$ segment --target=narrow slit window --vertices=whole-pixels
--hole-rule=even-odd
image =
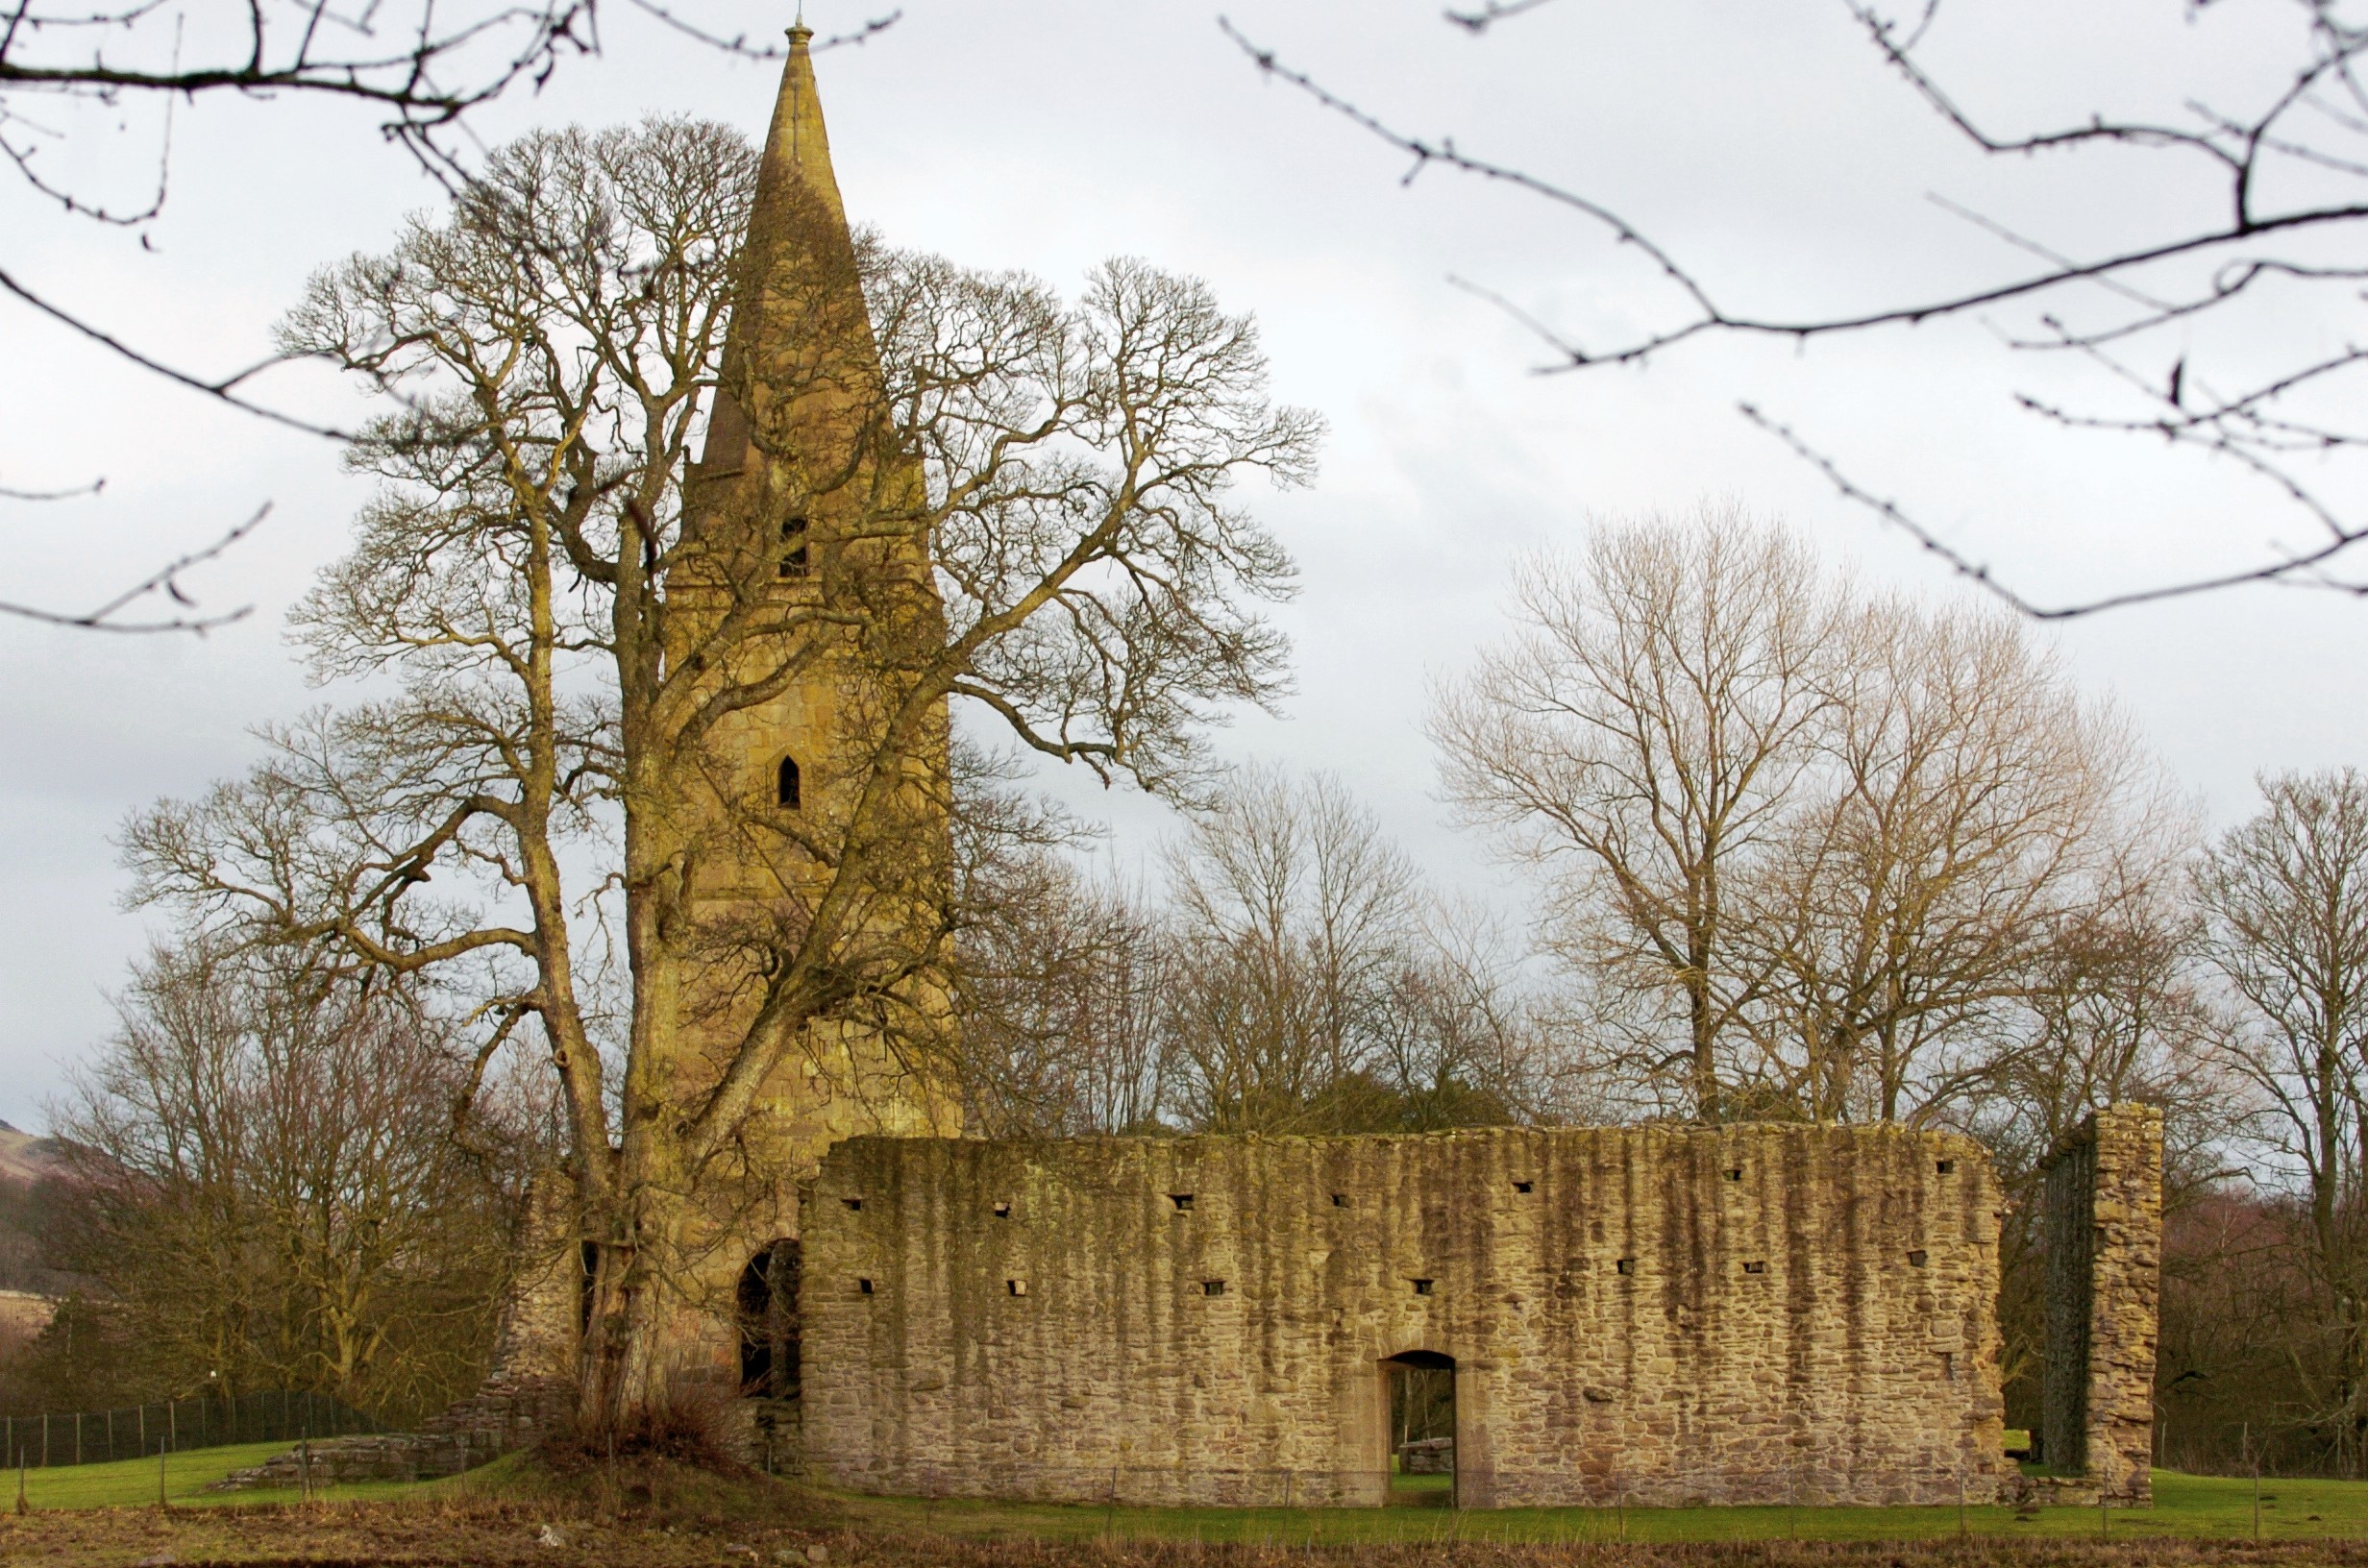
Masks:
[[[1724,1178],[1730,1182],[1741,1182],[1743,1171],[1739,1168],[1729,1168],[1724,1171]]]
[[[1616,1261],[1616,1273],[1623,1276],[1632,1275],[1636,1272],[1637,1260],[1633,1258],[1621,1258]]]
[[[1195,1195],[1191,1193],[1171,1193],[1169,1195],[1175,1212],[1188,1213],[1194,1211]]]
[[[1331,1205],[1337,1208],[1344,1208],[1348,1206],[1347,1194],[1335,1192],[1330,1195]]]
[[[1952,1352],[1943,1351],[1938,1354],[1941,1375],[1944,1381],[1955,1381],[1954,1356]]]
[[[1526,1180],[1519,1180],[1513,1183],[1516,1193],[1528,1194],[1534,1190],[1534,1182]]]
[[[860,1197],[849,1196],[842,1200],[848,1210],[851,1212],[860,1212],[863,1206],[863,1201]]]
[[[1226,1293],[1226,1282],[1221,1278],[1202,1281],[1203,1294],[1211,1297],[1221,1296]]]
[[[869,1278],[859,1278],[857,1282],[858,1293],[867,1296],[875,1294],[875,1282]]]
[[[1767,1266],[1765,1261],[1748,1261],[1743,1263],[1742,1270],[1746,1275],[1761,1275],[1765,1273]]]
[[[1427,1296],[1434,1294],[1435,1281],[1427,1278],[1418,1278],[1411,1281],[1414,1294]]]
[[[807,536],[809,524],[806,518],[801,516],[787,519],[781,526],[782,552],[778,560],[777,575],[783,580],[802,579],[810,575],[810,556]]]
[[[1916,1249],[1909,1251],[1908,1260],[1912,1266],[1920,1268],[1926,1266],[1928,1260],[1928,1253],[1923,1249]]]
[[[1027,1282],[1017,1278],[1006,1280],[1008,1294],[1015,1297],[1025,1297],[1028,1293]]]
[[[1955,1163],[1953,1159],[1940,1159],[1936,1164],[1936,1174],[1947,1175],[1953,1173]]]
[[[802,777],[798,763],[794,758],[785,756],[779,762],[777,772],[777,802],[784,809],[797,810],[802,808]]]

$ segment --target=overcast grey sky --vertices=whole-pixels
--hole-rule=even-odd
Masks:
[[[2008,401],[2055,372],[2007,356],[1974,320],[1811,346],[1697,343],[1646,370],[1537,378],[1538,343],[1449,277],[1469,278],[1570,331],[1601,337],[1665,318],[1676,304],[1632,254],[1519,194],[1434,170],[1406,187],[1394,154],[1258,73],[1217,28],[1219,3],[1246,33],[1396,122],[1606,197],[1687,255],[1734,301],[1804,307],[1899,298],[2020,269],[2012,253],[1925,198],[1937,190],[2075,252],[2198,209],[2202,197],[2134,155],[2043,169],[1974,159],[1871,57],[1838,1],[1563,0],[1476,39],[1443,23],[1434,0],[909,0],[895,28],[817,62],[849,211],[900,244],[1070,282],[1098,257],[1126,252],[1198,274],[1264,323],[1281,396],[1321,409],[1334,430],[1317,489],[1260,502],[1304,567],[1305,593],[1284,615],[1297,641],[1298,692],[1286,717],[1234,725],[1227,753],[1336,770],[1443,880],[1487,891],[1508,876],[1444,820],[1420,723],[1426,686],[1492,636],[1510,566],[1523,551],[1577,540],[1588,519],[1731,495],[1793,524],[1869,580],[1964,592],[1734,411],[1755,400],[2042,596],[2082,594],[2201,566],[2300,529],[2259,491],[2144,447],[2048,432]],[[0,1117],[35,1127],[63,1070],[110,1027],[106,995],[141,942],[109,839],[128,810],[237,770],[257,753],[246,728],[311,703],[280,638],[284,608],[338,545],[359,492],[328,445],[223,410],[109,359],[10,301],[0,305],[0,486],[109,481],[101,500],[3,511],[9,596],[75,603],[270,502],[266,527],[195,582],[212,606],[253,600],[254,617],[210,638],[117,638],[0,623]],[[175,362],[210,369],[253,360],[312,267],[388,239],[397,217],[437,194],[354,110],[223,102],[180,111],[171,203],[148,251],[0,183],[0,264]],[[2246,812],[2255,772],[2362,762],[2359,665],[2368,609],[2303,592],[2258,590],[2112,615],[2053,633],[2084,689],[2121,703],[2217,821]],[[2014,125],[2258,90],[2282,54],[2259,42],[2285,0],[2232,0],[2187,23],[2168,1],[2007,2],[1946,11],[1933,48],[1974,110]],[[607,52],[479,119],[488,140],[528,126],[686,111],[762,131],[777,72],[703,50],[621,9],[606,15]],[[58,160],[136,189],[155,123],[136,105],[116,131],[65,143]],[[1163,831],[1157,807],[1072,791],[1139,853]],[[303,369],[262,386],[283,407],[334,417],[342,392]],[[781,6],[688,0],[722,31],[778,27]],[[807,19],[826,34],[886,8],[813,0]]]

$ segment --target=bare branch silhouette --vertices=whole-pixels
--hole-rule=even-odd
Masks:
[[[2262,581],[2368,593],[2368,585],[2332,570],[2368,532],[2368,517],[2329,459],[2368,456],[2368,430],[2354,430],[2324,411],[2342,405],[2368,355],[2342,337],[2368,267],[2323,259],[2328,241],[2355,243],[2368,218],[2368,88],[2358,78],[2368,29],[2347,25],[2329,6],[2300,0],[2300,48],[2282,81],[2248,111],[2232,113],[2190,93],[2183,120],[2091,115],[2073,124],[2008,134],[1986,126],[1914,57],[1941,15],[1940,0],[1922,0],[1900,17],[1870,0],[1850,0],[1849,12],[1881,61],[1954,133],[1986,156],[2027,158],[2102,148],[2161,153],[2202,171],[2212,215],[2199,223],[2185,201],[2141,234],[2084,256],[1935,194],[1933,201],[2037,265],[1972,286],[1836,311],[1796,313],[1731,301],[1702,269],[1601,200],[1512,163],[1466,153],[1452,137],[1417,135],[1285,63],[1221,17],[1219,26],[1259,68],[1412,159],[1405,183],[1434,164],[1508,186],[1575,214],[1648,262],[1675,307],[1622,340],[1585,342],[1482,284],[1452,279],[1530,331],[1553,356],[1543,375],[1645,362],[1700,338],[1813,339],[2008,311],[2037,327],[1992,323],[2007,349],[2073,356],[2102,372],[2111,396],[2136,398],[2137,407],[2077,408],[2033,392],[2017,395],[2018,406],[2062,429],[2141,435],[2231,463],[2308,520],[2315,537],[2218,572],[2043,606],[1844,471],[1839,460],[1748,404],[1742,412],[1816,467],[1842,491],[2025,614],[2054,619]],[[2215,391],[2183,341],[2154,345],[2169,364],[2159,373],[2134,361],[2153,334],[2267,295],[2271,284],[2286,291],[2314,289],[2334,346],[2324,344],[2231,390]],[[1529,6],[1493,3],[1445,19],[1475,34]],[[2273,177],[2306,170],[2316,184],[2290,201],[2293,182]]]
[[[117,618],[137,603],[160,596],[193,613],[198,603],[179,581],[185,572],[220,556],[261,525],[271,508],[268,503],[203,548],[180,555],[144,578],[89,610],[78,613],[52,610],[29,604],[0,600],[0,615],[62,627],[125,633],[195,632],[200,634],[244,620],[253,610],[251,603],[216,615],[174,614],[161,619],[125,620]]]
[[[264,370],[287,362],[285,356],[275,355],[231,375],[211,380],[174,368],[126,344],[120,339],[31,290],[5,270],[0,270],[0,289],[129,361],[180,385],[201,393],[259,418],[308,433],[338,441],[351,440],[349,433],[333,427],[317,425],[253,403],[237,395],[236,388]]]

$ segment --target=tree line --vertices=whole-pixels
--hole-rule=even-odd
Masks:
[[[1518,874],[1522,911],[1474,911],[1433,887],[1341,779],[1217,766],[1206,734],[1229,705],[1279,701],[1288,651],[1266,614],[1295,572],[1238,487],[1310,479],[1320,421],[1270,401],[1257,329],[1200,283],[1130,259],[1104,264],[1073,300],[1035,280],[894,251],[812,203],[762,206],[753,151],[724,127],[662,120],[626,131],[542,133],[498,152],[449,209],[320,276],[284,329],[287,347],[341,364],[380,402],[351,458],[378,492],[295,621],[314,674],[358,694],[270,732],[251,772],[126,825],[135,898],[171,932],[128,984],[120,1027],[53,1119],[82,1165],[50,1222],[50,1261],[95,1283],[9,1371],[15,1404],[294,1384],[399,1419],[465,1390],[487,1353],[520,1188],[538,1165],[568,1170],[600,1262],[580,1384],[585,1418],[626,1428],[652,1399],[655,1314],[689,1289],[718,1217],[774,1180],[761,1080],[862,1030],[911,1086],[956,1095],[972,1133],[1396,1132],[1582,1119],[1889,1121],[1967,1131],[1993,1150],[2012,1194],[2004,1252],[2010,1409],[2033,1411],[2038,1337],[2031,1176],[2054,1140],[2092,1107],[2134,1096],[2164,1104],[2174,1139],[2161,1407],[2168,1460],[2360,1468],[2368,1067],[2354,998],[2368,968],[2368,780],[2350,772],[2268,779],[2255,818],[2211,838],[2131,728],[2005,611],[1867,588],[1739,507],[1590,525],[1581,547],[1520,570],[1501,640],[1434,694],[1441,794]],[[1181,826],[1153,868],[1128,878],[1073,853],[1079,830],[1029,796],[1018,758],[1079,766],[1174,801]],[[813,810],[745,777],[747,715],[813,674],[822,649],[849,709],[839,749],[803,760]],[[727,397],[757,464],[796,496],[796,557],[764,517],[694,527],[695,456]],[[878,365],[725,350],[752,312],[796,347],[868,329]],[[774,879],[723,913],[689,894],[718,865]],[[796,412],[826,395],[849,450],[823,452]]]

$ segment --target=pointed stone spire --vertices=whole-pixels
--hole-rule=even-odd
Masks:
[[[811,423],[811,416],[766,409],[787,387],[820,384],[877,363],[854,262],[853,245],[834,172],[809,49],[813,32],[801,21],[789,30],[790,48],[764,149],[742,253],[742,277],[721,364],[721,383],[700,468],[703,479],[719,479],[747,471],[755,455],[752,419]]]
[[[808,47],[814,33],[801,20],[788,31],[790,49],[766,143],[757,197],[758,208],[785,182],[798,182],[808,187],[844,223],[844,211],[830,160],[828,142]]]

